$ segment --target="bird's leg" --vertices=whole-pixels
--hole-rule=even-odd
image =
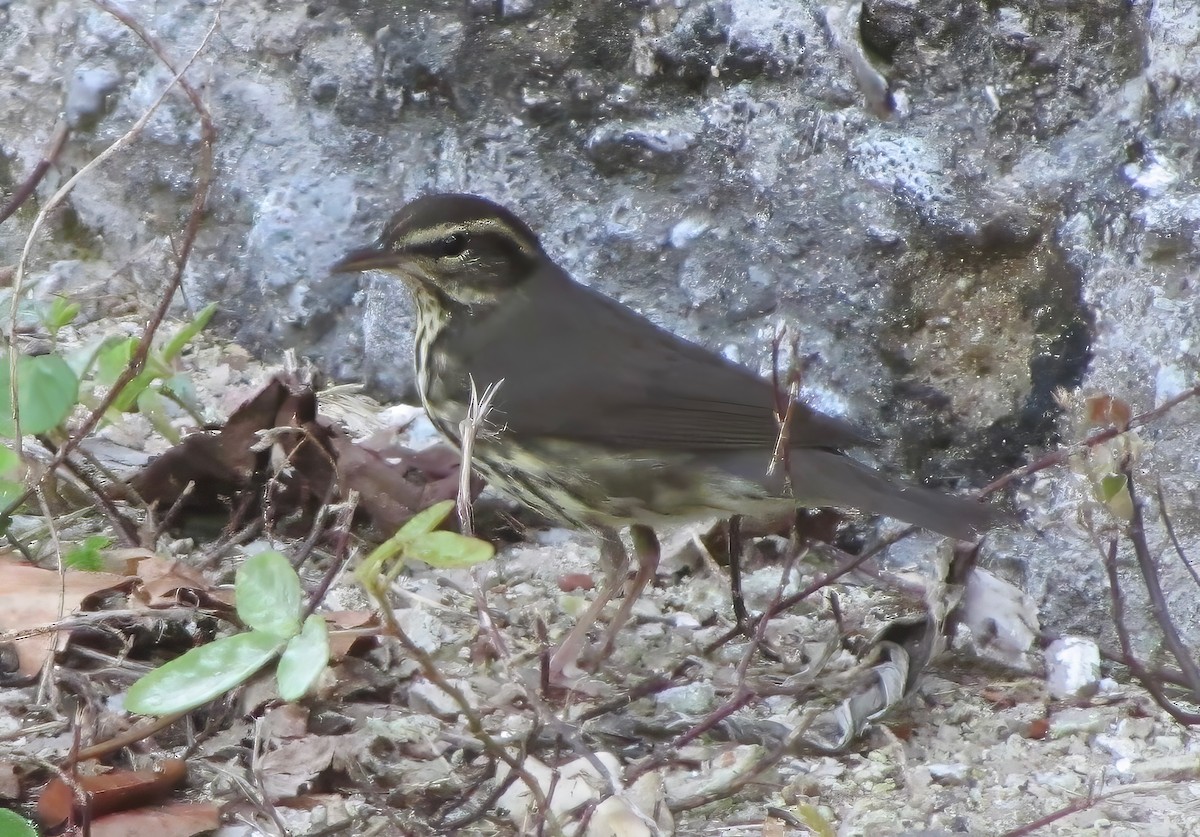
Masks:
[[[581,674],[578,664],[581,654],[586,646],[588,633],[598,620],[608,602],[614,597],[624,581],[629,562],[629,557],[617,531],[605,527],[597,532],[601,540],[600,549],[606,572],[606,580],[596,598],[586,612],[580,616],[575,625],[554,653],[550,662],[550,676],[553,681],[569,680]]]
[[[638,571],[629,582],[623,599],[617,613],[610,624],[600,653],[603,658],[609,656],[613,650],[618,633],[629,618],[639,596],[655,575],[661,555],[661,547],[653,529],[643,524],[633,524],[630,531],[635,553],[638,560]]]

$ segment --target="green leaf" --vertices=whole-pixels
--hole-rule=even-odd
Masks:
[[[96,364],[96,382],[103,386],[113,386],[125,372],[138,349],[141,339],[134,337],[128,337],[102,346],[98,354]],[[145,367],[124,386],[113,403],[113,409],[119,412],[129,412],[143,392],[157,379],[171,374],[171,368],[152,353],[146,359]]]
[[[112,405],[114,409],[120,412],[130,412],[138,399],[154,381],[159,376],[157,372],[148,368],[147,367],[124,386]]]
[[[1111,502],[1126,486],[1126,479],[1124,475],[1118,474],[1111,474],[1100,479],[1100,499],[1106,503]]]
[[[327,623],[321,615],[313,614],[308,617],[300,633],[291,639],[282,654],[276,672],[279,694],[286,701],[296,701],[308,693],[328,664],[330,650]]]
[[[278,636],[258,631],[252,631],[217,640],[189,651],[180,657],[143,676],[130,687],[125,700],[125,709],[140,714],[161,716],[189,710],[216,698],[244,682],[273,658],[284,644]]]
[[[44,312],[44,323],[53,336],[57,336],[58,331],[73,321],[78,315],[81,309],[79,304],[71,302],[66,297],[56,296]]]
[[[421,535],[434,531],[448,516],[455,506],[454,500],[444,500],[429,507],[420,512],[410,519],[393,537],[403,542],[408,542]]]
[[[114,540],[101,534],[88,537],[65,553],[63,557],[64,564],[73,569],[87,571],[100,571],[104,568],[101,552],[111,546]]]
[[[836,837],[836,828],[821,813],[817,806],[801,802],[791,808],[791,812],[817,837]]]
[[[38,832],[32,823],[9,809],[0,809],[0,837],[38,837]]]
[[[67,418],[78,399],[78,380],[64,359],[55,353],[37,356],[21,356],[17,363],[17,393],[22,434],[36,434],[43,433],[58,426]],[[15,431],[12,406],[10,369],[7,356],[0,351],[0,435],[11,439]]]
[[[16,453],[10,448],[4,445],[0,445],[0,477],[3,477],[15,475],[19,470],[20,460]]]
[[[1109,474],[1099,480],[1096,488],[1098,496],[1112,514],[1119,519],[1126,522],[1132,519],[1134,512],[1132,497],[1129,492],[1126,477],[1122,474]]]
[[[0,479],[0,508],[5,508],[20,497],[26,490],[24,483],[11,480]],[[0,535],[6,530],[0,529]]]
[[[161,385],[164,395],[174,399],[187,409],[199,413],[203,412],[203,406],[198,398],[194,383],[190,377],[181,373],[176,373],[164,379]]]
[[[126,369],[136,350],[139,340],[133,337],[129,337],[114,340],[101,346],[96,355],[96,382],[103,386],[111,387]]]
[[[409,543],[404,551],[405,559],[421,561],[435,568],[446,569],[467,568],[488,560],[494,556],[494,547],[488,542],[449,531],[435,531],[423,535]]]
[[[181,436],[172,423],[167,411],[168,401],[161,393],[152,388],[147,388],[138,395],[137,402],[138,412],[144,415],[157,432],[173,444],[178,444],[181,440]]]
[[[373,550],[360,565],[354,574],[360,583],[369,589],[376,589],[379,585],[379,577],[385,564],[396,559],[398,563],[387,573],[385,581],[389,581],[397,575],[402,568],[407,547],[414,539],[427,534],[438,527],[454,507],[453,501],[446,500],[429,507],[413,517],[393,535]]]
[[[218,307],[216,303],[210,303],[197,314],[193,321],[182,328],[166,345],[160,353],[161,358],[168,363],[176,358],[180,353],[208,324],[216,312]]]
[[[285,556],[274,550],[258,553],[248,558],[238,570],[235,583],[235,601],[238,614],[245,624],[254,629],[272,634],[284,640],[294,637],[301,629],[300,621],[302,593],[299,578]]]

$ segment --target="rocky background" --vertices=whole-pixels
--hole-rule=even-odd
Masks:
[[[1197,382],[1197,268],[1200,258],[1200,5],[1122,0],[878,0],[838,7],[800,0],[637,0],[579,3],[526,0],[291,2],[128,2],[127,8],[181,60],[192,55],[219,9],[220,27],[188,75],[205,93],[218,132],[216,181],[186,281],[187,305],[221,301],[220,329],[270,359],[289,346],[317,360],[334,380],[362,380],[383,397],[410,397],[410,309],[404,290],[383,278],[330,276],[327,268],[344,250],[372,240],[391,211],[422,191],[459,190],[485,194],[518,210],[568,270],[665,325],[749,365],[766,368],[772,336],[784,325],[812,357],[806,396],[891,440],[884,458],[906,473],[976,486],[1087,430],[1076,406],[1081,396],[1108,392],[1146,410]],[[75,129],[41,198],[130,128],[171,78],[145,45],[103,10],[79,0],[0,3],[0,191],[9,192],[36,164],[62,112]],[[80,182],[30,263],[44,290],[104,286],[155,298],[191,198],[199,132],[188,100],[172,94],[139,140]],[[1061,467],[1022,485],[1014,501],[1026,520],[991,539],[984,559],[1029,589],[1055,631],[1103,632],[1108,624],[1106,582],[1085,514],[1110,524],[1084,477]],[[1200,558],[1200,409],[1191,401],[1142,433],[1144,489],[1160,479],[1183,547]],[[1169,604],[1195,645],[1200,636],[1200,599],[1157,523],[1150,542],[1169,575]],[[0,264],[16,261],[36,205],[0,228]],[[1145,650],[1159,641],[1149,629],[1138,632]]]

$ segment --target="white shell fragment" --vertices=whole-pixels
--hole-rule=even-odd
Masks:
[[[1090,639],[1072,636],[1055,640],[1046,650],[1046,678],[1048,691],[1053,698],[1062,699],[1084,696],[1098,688],[1100,677],[1100,656],[1098,646]]]

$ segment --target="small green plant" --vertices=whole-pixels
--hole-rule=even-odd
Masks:
[[[70,302],[66,297],[56,296],[43,312],[42,319],[53,341],[57,343],[58,333],[66,326],[73,322],[82,309],[79,304]]]
[[[179,442],[179,435],[171,424],[167,410],[167,401],[173,401],[193,414],[198,413],[190,381],[175,372],[173,365],[180,353],[209,324],[217,309],[216,304],[209,304],[162,345],[148,353],[143,371],[126,384],[112,404],[108,417],[111,421],[123,413],[138,411],[144,415],[159,433],[173,443]],[[140,337],[110,337],[72,357],[87,392],[83,402],[99,403],[101,392],[113,386],[125,370],[138,349]]]
[[[93,535],[87,537],[64,553],[63,560],[64,565],[70,569],[93,572],[105,570],[102,552],[112,546],[113,538],[103,535]]]
[[[439,569],[466,568],[490,559],[494,553],[492,545],[484,541],[448,531],[435,531],[451,513],[455,505],[453,501],[446,500],[433,505],[414,516],[394,535],[371,552],[356,572],[359,582],[375,593],[390,583],[409,561],[417,560]],[[394,562],[384,573],[384,565]]]
[[[59,350],[58,334],[78,316],[81,306],[59,296],[44,304],[24,299],[18,310],[22,322],[40,323],[50,334],[53,345],[51,352],[34,356],[18,355],[11,342],[0,354],[0,440],[14,440],[18,432],[23,436],[44,434],[60,438],[65,435],[64,424],[79,404],[93,410],[121,376],[139,347],[140,337],[108,337],[69,354]],[[163,436],[175,444],[180,440],[167,412],[168,400],[174,401],[199,419],[190,380],[174,371],[173,364],[185,347],[206,327],[217,310],[215,304],[207,306],[166,341],[148,352],[143,370],[119,391],[105,419],[112,420],[127,412],[140,411]],[[26,491],[18,458],[13,449],[0,443],[0,508],[5,508]],[[0,293],[0,312],[11,306],[11,300]]]
[[[124,706],[133,713],[160,716],[187,711],[214,699],[240,685],[278,656],[276,675],[280,697],[293,702],[308,692],[328,663],[329,649],[327,626],[323,618],[314,614],[301,623],[304,608],[299,577],[281,553],[269,550],[249,557],[239,569],[235,580],[235,606],[240,619],[251,630],[219,639],[189,651],[139,679],[129,689]],[[439,568],[465,568],[489,559],[495,550],[489,543],[448,531],[435,531],[455,506],[452,501],[443,501],[411,518],[394,536],[371,552],[355,575],[372,590],[378,590],[393,578],[407,562],[415,559]],[[379,583],[380,571],[390,560],[395,562]]]
[[[295,702],[308,692],[328,663],[329,649],[327,626],[323,617],[313,614],[301,623],[304,608],[299,578],[287,559],[277,551],[264,551],[248,558],[238,570],[235,586],[235,610],[249,631],[218,639],[195,649],[143,676],[130,687],[124,704],[131,713],[161,716],[187,711],[214,699],[244,682],[279,655],[276,673],[280,697]]]

